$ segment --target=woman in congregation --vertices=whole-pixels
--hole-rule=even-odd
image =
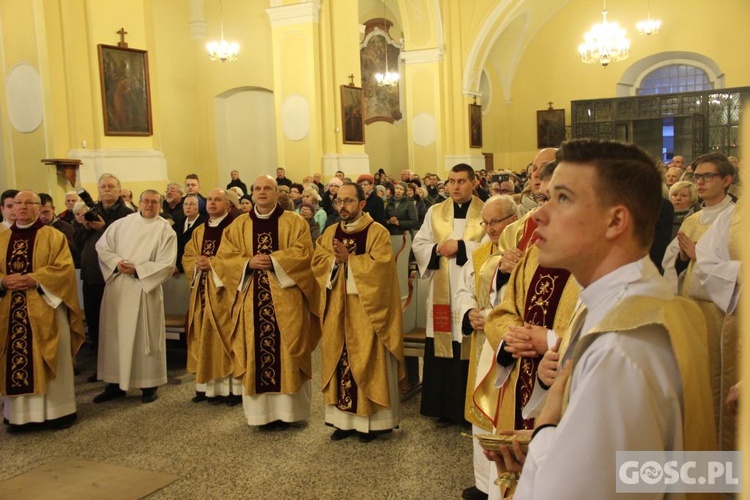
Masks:
[[[407,194],[408,198],[412,201],[415,207],[417,213],[417,217],[418,223],[416,227],[412,232],[412,237],[416,232],[421,226],[424,220],[427,210],[427,206],[425,202],[422,198],[419,193],[419,188],[416,184],[412,183],[407,183]]]
[[[393,189],[394,195],[388,201],[386,208],[386,227],[389,231],[391,235],[401,235],[405,231],[410,231],[418,228],[418,217],[415,205],[407,195],[407,184],[402,181],[395,184]]]
[[[314,215],[313,215],[321,230],[325,227],[326,223],[327,215],[326,211],[319,206],[322,199],[317,189],[311,187],[303,189],[301,196],[301,203],[309,203],[315,207]]]
[[[240,208],[242,213],[247,213],[251,211],[253,207],[252,201],[252,197],[250,195],[246,194],[240,198]]]
[[[290,192],[289,197],[293,201],[295,209],[297,212],[302,202],[301,196],[304,188],[301,184],[294,183],[290,188]]]
[[[672,234],[672,240],[676,237],[683,220],[693,214],[698,206],[698,196],[696,187],[693,183],[686,181],[677,181],[669,188],[669,198],[674,208],[674,218]]]

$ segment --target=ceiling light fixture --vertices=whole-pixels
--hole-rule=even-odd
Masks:
[[[605,67],[611,63],[626,59],[629,55],[629,50],[630,42],[624,29],[620,28],[618,23],[614,22],[608,22],[607,17],[606,0],[604,0],[603,14],[603,20],[601,24],[595,24],[590,31],[584,35],[585,42],[578,47],[583,63],[594,64],[600,64]]]
[[[213,61],[219,60],[223,62],[228,61],[232,62],[238,58],[239,52],[239,45],[235,42],[228,43],[224,38],[223,25],[223,7],[222,0],[219,0],[220,8],[220,41],[212,41],[206,44],[206,48],[209,54],[209,58]]]

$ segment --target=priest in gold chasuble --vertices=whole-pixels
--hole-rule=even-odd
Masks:
[[[212,265],[220,284],[234,300],[232,308],[232,350],[234,358],[234,376],[243,378],[243,406],[248,424],[270,430],[287,428],[291,422],[306,420],[310,413],[312,364],[311,355],[319,339],[317,319],[311,321],[311,304],[317,303],[314,294],[314,280],[310,265],[313,249],[308,223],[294,212],[284,211],[277,203],[279,193],[276,181],[268,176],[261,176],[253,184],[254,209],[246,215],[241,215],[224,231],[218,254]]]
[[[217,285],[216,273],[211,269],[222,241],[223,232],[234,219],[227,211],[231,203],[222,189],[213,189],[208,194],[205,205],[210,219],[194,230],[183,254],[182,264],[191,289],[187,328],[188,355],[187,371],[196,375],[196,395],[191,401],[215,403],[226,401],[229,405],[234,406],[242,401],[242,383],[231,376],[234,370],[231,343],[231,303],[234,294]]]
[[[399,382],[405,380],[401,305],[399,289],[389,232],[364,212],[365,196],[361,186],[345,182],[338,192],[336,201],[342,222],[328,228],[318,241],[312,264],[320,294],[320,316],[322,320],[322,381],[325,404],[325,423],[336,428],[330,439],[337,440],[359,433],[361,442],[369,442],[379,434],[386,433],[400,425],[400,395]]]
[[[472,423],[473,435],[493,431],[493,424],[476,410],[473,401],[474,390],[479,380],[476,374],[488,372],[493,363],[494,351],[487,343],[484,328],[486,315],[500,302],[508,276],[499,270],[502,255],[497,244],[500,236],[508,226],[518,219],[517,205],[511,196],[504,195],[496,195],[487,200],[481,212],[483,227],[489,239],[473,252],[470,261],[462,268],[462,280],[458,288],[456,298],[463,313],[462,332],[470,338],[471,347],[465,411],[466,419]],[[474,486],[464,490],[463,496],[467,497],[478,490],[485,494],[489,493],[491,486],[489,479],[491,468],[477,439],[473,441],[474,471]]]
[[[455,299],[456,291],[461,280],[461,269],[485,236],[481,224],[482,201],[471,195],[477,182],[472,168],[464,163],[452,167],[446,186],[451,198],[430,208],[412,246],[421,277],[431,279],[427,305],[426,335],[421,406],[420,411],[422,415],[438,418],[437,425],[441,427],[464,422],[464,403],[468,373],[470,340],[463,341],[461,311]]]
[[[19,430],[25,426],[43,426],[49,428],[62,428],[70,426],[77,418],[74,386],[73,357],[83,342],[84,332],[76,291],[74,264],[65,236],[54,228],[46,226],[38,219],[39,197],[31,191],[20,191],[14,199],[17,218],[10,230],[0,232],[0,328],[0,392],[3,396],[3,416],[11,431]]]

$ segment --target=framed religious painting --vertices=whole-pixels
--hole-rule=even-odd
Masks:
[[[147,51],[135,49],[99,44],[98,49],[104,128],[105,135],[138,136],[152,136],[152,118]]]
[[[351,85],[340,85],[341,93],[342,124],[343,134],[343,143],[348,144],[364,144],[365,140],[364,135],[363,108],[362,89]]]
[[[566,139],[565,122],[565,109],[548,109],[546,110],[537,111],[537,133],[538,143],[537,147],[540,149],[550,147],[557,148]]]
[[[482,116],[481,105],[473,104],[469,104],[469,114],[470,148],[482,148]]]

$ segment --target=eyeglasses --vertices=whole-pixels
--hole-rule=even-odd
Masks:
[[[350,199],[348,198],[344,199],[338,198],[334,200],[334,205],[339,206],[343,204],[350,205],[358,203],[360,201],[357,199]]]
[[[693,174],[693,178],[696,183],[702,180],[705,182],[709,182],[711,181],[716,177],[720,177],[720,175],[721,174],[708,172],[709,173],[697,174]]]
[[[40,205],[40,202],[32,201],[30,201],[26,200],[28,201],[13,201],[13,205],[18,206],[22,206],[20,205],[27,206]]]
[[[500,219],[493,219],[489,221],[481,221],[480,224],[483,227],[490,227],[495,226],[499,224],[505,220],[517,214],[511,214],[507,216]]]

